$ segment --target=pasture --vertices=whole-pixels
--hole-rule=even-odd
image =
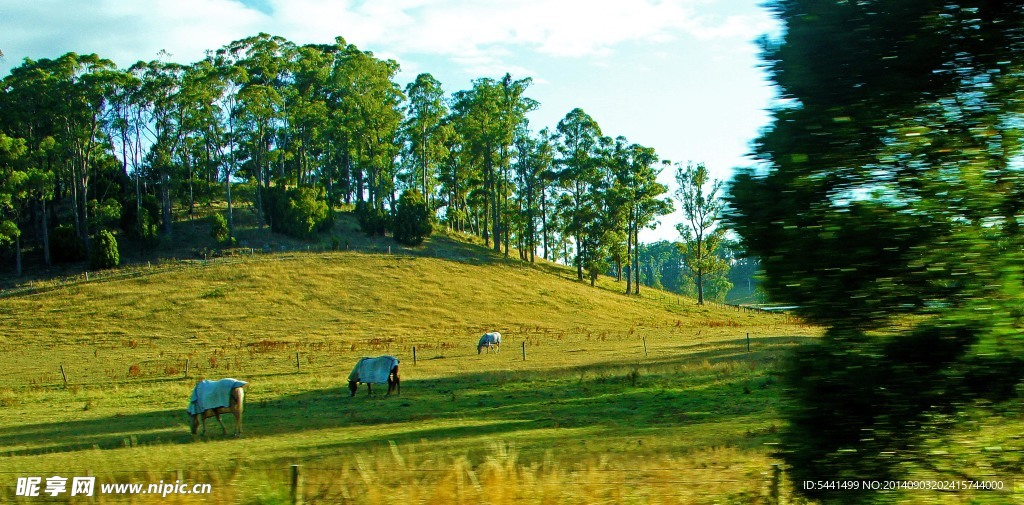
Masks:
[[[441,238],[416,255],[344,252],[280,254],[161,266],[131,278],[66,285],[39,293],[0,299],[0,454],[0,502],[30,503],[41,499],[14,497],[17,477],[95,476],[98,483],[208,482],[211,496],[97,496],[98,503],[290,503],[291,465],[301,465],[301,491],[307,503],[766,503],[790,484],[773,472],[780,390],[774,374],[785,351],[819,332],[785,315],[760,314],[715,306],[697,307],[690,301],[647,289],[640,298],[621,296],[622,285],[604,278],[597,289],[571,280],[572,272],[550,265],[529,267]],[[244,437],[191,437],[184,408],[196,380],[223,376],[247,381]],[[360,356],[397,355],[402,365],[402,394],[385,398],[383,388],[348,399],[347,376]],[[502,352],[477,354],[476,343],[484,331],[501,331]]]

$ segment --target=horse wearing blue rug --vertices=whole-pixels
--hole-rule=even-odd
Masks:
[[[359,383],[367,384],[368,395],[372,395],[372,384],[388,384],[388,396],[394,391],[400,394],[400,379],[398,366],[399,360],[392,356],[381,356],[376,358],[364,357],[359,360],[353,369],[348,378],[351,397],[355,396]]]
[[[244,405],[244,387],[248,383],[230,378],[226,378],[217,381],[205,380],[198,383],[193,390],[187,411],[191,419],[191,431],[193,435],[197,434],[200,424],[202,425],[202,435],[206,434],[205,420],[210,417],[215,417],[222,428],[222,432],[226,436],[226,429],[221,419],[220,414],[231,413],[235,418],[235,437],[241,436],[242,430],[242,416]]]

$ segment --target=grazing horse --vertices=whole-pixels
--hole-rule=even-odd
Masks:
[[[500,351],[501,335],[499,332],[490,332],[484,334],[480,339],[478,343],[478,355],[485,347],[489,350],[493,347],[496,351]]]
[[[372,384],[388,384],[388,396],[395,390],[400,396],[399,360],[392,356],[381,356],[376,358],[364,357],[359,360],[348,377],[350,397],[355,397],[359,382],[366,384],[368,389],[368,395],[372,395]]]
[[[235,429],[234,436],[239,437],[242,433],[242,417],[244,406],[244,386],[248,383],[227,378],[216,381],[204,380],[196,385],[192,393],[187,411],[190,416],[192,434],[196,435],[201,424],[202,426],[202,435],[206,434],[205,420],[210,417],[215,417],[222,428],[222,432],[226,436],[226,428],[221,419],[221,414],[231,413],[235,418]]]

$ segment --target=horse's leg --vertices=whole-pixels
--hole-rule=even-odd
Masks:
[[[244,409],[244,390],[237,388],[235,394],[233,395],[236,402],[232,410],[236,421],[235,432],[234,437],[240,437],[242,433],[242,417]]]
[[[202,428],[201,433],[202,437],[206,435],[206,424],[205,422],[207,417],[204,412],[199,414],[199,419],[200,417]]]
[[[368,396],[372,396],[372,386],[370,383],[366,383],[368,390]]]
[[[220,425],[222,428],[222,434],[226,436],[226,428],[221,418],[221,414],[219,411],[215,410],[215,416],[217,421]]]

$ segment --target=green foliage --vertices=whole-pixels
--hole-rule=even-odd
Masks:
[[[227,221],[223,214],[218,212],[211,215],[209,219],[210,227],[210,236],[219,243],[226,243],[229,237],[229,230]]]
[[[50,235],[50,250],[52,261],[56,263],[69,263],[79,261],[85,259],[86,252],[84,243],[71,225],[62,225],[54,229]]]
[[[433,231],[433,218],[422,193],[415,189],[411,189],[404,192],[399,200],[394,221],[394,239],[400,243],[413,246],[421,244]]]
[[[99,229],[112,229],[118,226],[122,220],[122,204],[117,200],[112,198],[108,198],[101,203],[94,200],[89,201],[90,209],[90,218],[92,221],[92,227]]]
[[[90,263],[90,268],[94,270],[114,268],[120,264],[120,257],[117,240],[112,233],[106,230],[101,230],[96,236],[92,244]]]
[[[274,186],[264,190],[263,195],[264,212],[270,223],[272,231],[298,238],[307,239],[312,238],[316,233],[327,230],[333,225],[333,216],[330,211],[323,192],[305,187],[286,189],[282,186]]]
[[[684,221],[676,226],[683,239],[681,247],[686,265],[694,275],[698,304],[703,304],[707,277],[715,279],[716,288],[722,299],[731,287],[724,275],[728,273],[729,265],[718,252],[725,238],[726,229],[719,223],[724,203],[720,196],[721,181],[711,180],[706,165],[698,164],[677,165],[676,180],[678,184],[677,193],[681,203]]]
[[[356,217],[361,231],[370,236],[383,236],[391,226],[391,219],[383,208],[373,206],[367,202],[361,201],[356,204],[355,211]]]
[[[1024,239],[1019,224],[1024,181],[1014,161],[1023,153],[1018,120],[1022,95],[1018,69],[1024,62],[1024,34],[1017,29],[1024,20],[1024,2],[934,2],[923,0],[836,2],[785,0],[769,5],[787,27],[782,42],[766,41],[764,57],[783,100],[774,112],[774,124],[756,141],[756,156],[766,169],[738,174],[731,188],[730,220],[766,273],[764,286],[772,301],[801,306],[798,312],[811,321],[829,327],[829,338],[794,361],[790,373],[792,405],[784,455],[798,478],[902,478],[915,463],[926,460],[924,440],[941,438],[950,427],[927,419],[966,410],[975,399],[989,397],[982,385],[990,380],[995,390],[1012,393],[1024,374],[1017,362],[1024,351],[1021,321],[1013,316],[1022,292]],[[934,475],[957,475],[994,464],[982,453],[967,461],[928,461]]]
[[[123,204],[120,223],[121,229],[127,236],[141,244],[144,249],[153,250],[160,244],[159,228],[155,217],[161,214],[159,199],[151,195],[144,195],[141,200],[141,209],[133,199]]]

